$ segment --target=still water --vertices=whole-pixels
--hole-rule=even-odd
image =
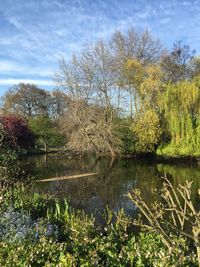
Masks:
[[[200,165],[189,162],[188,163],[170,164],[159,163],[154,160],[122,159],[117,159],[113,161],[109,158],[104,158],[98,159],[94,156],[88,155],[81,159],[76,159],[60,158],[56,155],[31,156],[27,160],[32,163],[34,170],[37,174],[38,179],[73,175],[94,172],[99,173],[94,176],[77,178],[61,181],[55,181],[39,183],[35,183],[35,191],[43,192],[50,194],[69,199],[71,204],[74,208],[83,209],[88,213],[93,213],[99,221],[101,220],[102,214],[106,206],[115,211],[123,208],[127,214],[134,217],[137,212],[136,208],[126,195],[134,188],[139,188],[141,191],[145,200],[149,203],[159,199],[159,195],[155,194],[154,189],[159,189],[163,182],[162,178],[165,174],[176,187],[180,183],[182,183],[186,180],[193,180],[192,200],[199,207],[199,201],[197,191],[200,186]]]

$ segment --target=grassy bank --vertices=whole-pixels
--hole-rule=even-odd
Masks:
[[[177,145],[173,143],[171,143],[169,144],[164,146],[160,146],[156,151],[156,154],[161,156],[176,157],[188,157],[199,158],[200,156],[200,150],[198,146],[186,145],[181,144]]]

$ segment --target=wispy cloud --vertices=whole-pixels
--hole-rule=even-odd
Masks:
[[[160,37],[163,43],[168,47],[177,40],[187,41],[194,49],[199,50],[200,46],[197,37],[200,31],[200,0],[187,0],[183,1],[175,0],[171,1],[165,0],[137,0],[133,1],[127,0],[122,1],[118,0],[31,0],[5,0],[0,2],[0,79],[5,81],[8,77],[13,77],[16,79],[32,79],[36,81],[42,79],[46,81],[51,78],[51,74],[57,67],[58,58],[62,56],[69,58],[72,54],[80,51],[82,43],[89,41],[95,41],[99,38],[108,38],[115,29],[124,31],[131,26],[142,28],[148,27],[156,37]]]
[[[6,60],[0,60],[0,73],[6,75],[10,73],[12,73],[16,75],[24,75],[22,74],[29,75],[35,75],[41,77],[53,76],[53,69],[51,68],[48,69],[48,68],[38,66],[32,67],[25,65],[19,64],[15,62],[14,63]]]
[[[54,86],[53,82],[51,80],[47,80],[33,79],[18,79],[12,78],[8,78],[6,79],[0,79],[0,85],[8,85],[10,86],[15,85],[19,83],[27,83],[36,84],[42,86]]]

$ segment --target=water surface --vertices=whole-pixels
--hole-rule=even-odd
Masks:
[[[188,162],[189,163],[170,164],[158,163],[154,160],[122,159],[117,159],[113,161],[109,158],[103,158],[99,159],[92,155],[88,155],[81,159],[73,159],[61,158],[56,155],[31,156],[28,159],[33,165],[39,179],[94,172],[98,172],[98,175],[88,177],[74,178],[69,180],[40,183],[35,183],[35,190],[41,192],[52,194],[69,199],[73,207],[83,209],[88,213],[95,213],[97,218],[100,219],[106,206],[115,211],[123,208],[126,213],[134,217],[137,212],[136,208],[126,195],[133,189],[137,187],[141,190],[145,200],[150,204],[161,197],[155,194],[154,189],[159,189],[163,182],[162,178],[165,174],[176,187],[180,183],[182,183],[186,180],[193,180],[192,201],[198,206],[198,197],[196,193],[198,188],[200,188],[200,165]]]

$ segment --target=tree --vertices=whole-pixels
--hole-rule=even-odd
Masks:
[[[1,134],[1,142],[2,148],[19,149],[27,149],[34,146],[34,142],[35,138],[34,135],[27,125],[26,121],[19,117],[13,115],[9,115],[7,116],[0,116]]]
[[[199,140],[199,131],[200,119],[199,121],[200,113],[199,107],[200,99],[200,86],[199,77],[198,77],[191,81],[181,81],[175,84],[167,84],[166,88],[161,97],[160,103],[160,107],[163,111],[164,118],[168,121],[167,122],[171,137],[171,142],[163,148],[160,152],[163,153],[165,151],[170,154],[186,154],[190,155],[192,154],[199,153],[198,149],[200,145]]]
[[[155,64],[160,58],[162,51],[162,46],[160,40],[153,37],[149,30],[145,30],[141,32],[137,31],[135,28],[131,27],[125,34],[119,31],[116,31],[113,35],[110,42],[111,47],[118,63],[121,61],[122,64],[129,59],[135,58],[136,59],[141,63],[144,65],[153,64]]]
[[[148,110],[147,110],[137,118],[134,121],[132,128],[132,130],[136,137],[136,141],[135,148],[137,152],[145,152],[143,153],[150,152],[154,152],[159,143],[160,138],[162,131],[161,127],[160,126],[160,119],[157,113],[150,109]]]
[[[160,111],[158,107],[158,100],[162,92],[162,84],[161,82],[162,74],[159,67],[154,65],[150,65],[145,66],[140,63],[137,59],[130,59],[125,63],[123,72],[124,78],[124,86],[127,86],[133,96],[133,103],[134,111],[132,107],[131,109],[132,121],[130,127],[134,134],[136,140],[135,145],[135,151],[140,152],[153,152],[157,146],[160,140],[160,137],[162,133],[162,129],[160,121]]]
[[[70,103],[68,112],[65,115],[63,119],[63,128],[64,132],[68,135],[68,147],[74,149],[82,151],[87,150],[94,150],[99,153],[105,153],[110,152],[113,158],[118,150],[120,141],[115,132],[115,125],[112,120],[109,122],[104,116],[109,112],[100,106],[96,105],[89,105],[83,101],[78,101]],[[114,117],[114,110],[110,110]]]
[[[194,57],[192,61],[191,62],[191,68],[192,78],[194,78],[200,75],[200,57]]]
[[[3,114],[17,114],[27,120],[34,117],[41,116],[49,116],[57,125],[67,108],[68,96],[62,91],[57,89],[49,92],[43,89],[38,88],[35,84],[25,84],[21,83],[8,90],[2,98],[2,109]]]
[[[65,140],[64,135],[63,135],[56,129],[54,124],[53,121],[49,118],[45,116],[37,116],[39,117],[31,118],[29,121],[29,126],[30,128],[33,132],[38,140],[38,144],[41,145],[41,143],[44,147],[44,151],[47,151],[49,145],[50,146],[58,146],[63,145],[65,144]]]
[[[117,104],[119,110],[121,105],[122,109],[126,105],[129,100],[130,106],[130,114],[132,118],[134,112],[136,112],[136,107],[137,97],[136,92],[132,90],[130,84],[128,84],[128,81],[124,80],[124,71],[127,66],[127,63],[130,64],[134,63],[136,68],[135,71],[137,72],[136,69],[141,67],[138,65],[145,66],[157,64],[162,54],[162,46],[160,41],[152,36],[152,34],[147,30],[140,32],[134,28],[130,28],[127,33],[123,33],[117,30],[113,35],[110,42],[111,49],[114,59],[114,66],[116,77],[117,83],[116,85],[118,89]],[[132,80],[134,77],[132,74]]]
[[[68,108],[69,99],[68,97],[63,91],[59,90],[53,90],[53,91],[49,93],[49,99],[47,107],[48,111],[48,115],[54,122],[57,125],[61,119]]]
[[[11,113],[16,114],[27,119],[34,116],[41,115],[46,115],[47,113],[47,105],[48,93],[44,90],[37,87],[36,85],[32,84],[27,84],[21,83],[8,90],[8,91],[3,97],[3,105],[2,110],[6,113]]]
[[[130,104],[131,118],[133,118],[133,114],[134,112],[137,117],[139,112],[140,98],[140,87],[145,77],[145,69],[141,63],[136,59],[130,59],[125,62],[124,67],[122,71],[123,75],[123,87],[127,88],[127,90],[130,94]]]
[[[100,41],[93,45],[86,45],[79,57],[73,57],[72,61],[67,64],[63,59],[60,64],[60,70],[55,77],[56,82],[64,89],[70,100],[70,102],[68,110],[64,117],[64,123],[63,127],[68,134],[70,134],[70,145],[76,147],[80,145],[82,149],[88,149],[88,147],[92,147],[99,152],[105,152],[109,151],[114,158],[117,149],[115,146],[116,137],[113,130],[114,128],[114,122],[116,114],[113,101],[116,95],[115,84],[115,74],[113,70],[113,58],[110,52],[109,47],[106,43]]]
[[[149,31],[145,31],[141,33],[132,28],[125,34],[117,31],[108,43],[101,40],[97,41],[94,45],[90,44],[86,44],[79,55],[75,55],[68,64],[64,59],[60,61],[59,71],[55,76],[55,80],[60,87],[64,90],[69,98],[69,108],[64,117],[63,127],[68,134],[70,145],[79,146],[83,149],[89,147],[93,147],[96,151],[105,153],[109,151],[113,157],[120,149],[120,145],[121,141],[116,129],[121,128],[117,124],[119,116],[123,116],[128,111],[128,107],[127,103],[130,102],[131,117],[140,112],[141,106],[141,101],[148,102],[147,95],[155,98],[156,89],[151,88],[152,93],[148,95],[146,89],[142,91],[141,85],[146,77],[153,76],[157,70],[153,71],[150,67],[153,63],[157,62],[161,53],[161,46],[159,40],[153,38]],[[146,92],[144,98],[144,91]]]
[[[191,48],[187,45],[183,45],[180,41],[175,43],[171,52],[169,53],[167,52],[162,56],[161,61],[161,67],[164,73],[164,75],[165,81],[175,83],[183,80],[190,79],[192,74],[191,68],[191,64],[195,54],[195,51],[190,49]]]

